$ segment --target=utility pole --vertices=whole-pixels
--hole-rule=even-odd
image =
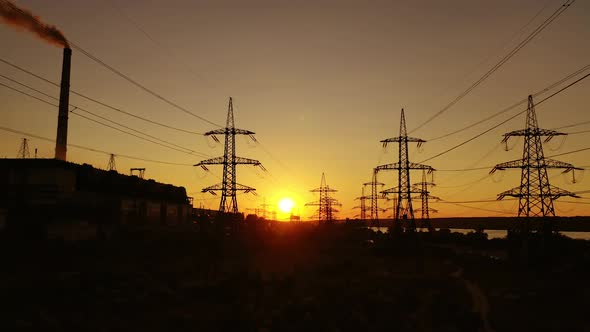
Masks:
[[[521,178],[519,186],[498,194],[498,201],[507,196],[519,198],[518,217],[525,217],[525,221],[522,226],[524,232],[528,232],[528,217],[555,217],[553,201],[563,196],[580,197],[573,193],[550,185],[547,173],[547,168],[564,169],[563,173],[573,172],[580,169],[568,163],[545,158],[542,145],[542,137],[546,137],[543,142],[547,142],[555,136],[567,135],[565,133],[539,128],[532,95],[529,95],[525,129],[513,131],[505,134],[502,142],[507,143],[510,137],[522,136],[524,140],[523,154],[521,159],[498,164],[489,173],[493,173],[498,170],[504,170],[510,168],[521,168]]]
[[[30,158],[29,148],[28,146],[28,142],[27,138],[23,138],[18,153],[17,158],[26,159],[26,158]]]
[[[418,169],[422,170],[435,171],[431,166],[409,162],[408,142],[416,142],[419,146],[426,141],[424,140],[407,136],[407,131],[404,110],[402,107],[401,114],[399,136],[382,140],[383,146],[386,147],[389,143],[394,142],[398,143],[398,162],[394,163],[377,166],[375,172],[386,170],[398,170],[398,186],[381,192],[384,194],[396,194],[397,198],[397,203],[394,214],[395,218],[395,227],[400,229],[404,226],[406,231],[413,232],[416,230],[414,218],[414,212],[412,204],[412,193],[421,193],[412,189],[410,185],[410,170],[414,170]],[[402,225],[405,221],[406,225]]]
[[[107,170],[110,171],[116,171],[115,155],[114,154],[110,154],[109,163],[108,161]]]
[[[251,139],[255,141],[254,132],[248,130],[238,129],[234,127],[234,115],[232,99],[230,96],[226,123],[226,127],[206,132],[204,136],[211,136],[216,142],[218,140],[215,135],[225,135],[224,156],[204,160],[193,166],[199,166],[208,171],[206,165],[223,165],[223,174],[222,183],[203,188],[201,192],[209,192],[213,194],[216,191],[221,191],[222,195],[219,207],[219,212],[236,214],[239,212],[236,194],[239,190],[245,193],[252,192],[254,194],[255,188],[236,183],[236,165],[241,164],[259,166],[263,171],[265,170],[261,163],[257,160],[240,157],[236,156],[235,135],[248,135]]]
[[[319,200],[315,202],[307,203],[306,206],[318,206],[318,223],[332,223],[334,220],[334,213],[339,211],[335,209],[334,210],[334,206],[342,206],[336,199],[330,197],[331,193],[337,192],[337,190],[330,188],[327,184],[325,179],[325,175],[323,172],[320,187],[309,191],[315,193],[319,193]]]

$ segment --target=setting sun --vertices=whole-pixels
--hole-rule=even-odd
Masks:
[[[280,200],[278,204],[280,210],[285,213],[290,213],[295,204],[293,200],[289,198],[284,198]]]

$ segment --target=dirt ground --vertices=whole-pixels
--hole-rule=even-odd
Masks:
[[[588,331],[590,326],[584,313],[590,303],[588,287],[584,286],[588,279],[589,245],[583,241],[559,240],[560,255],[543,255],[524,261],[508,240],[487,240],[476,235],[464,235],[447,233],[390,236],[347,225],[324,225],[253,224],[236,229],[200,229],[194,228],[121,230],[108,239],[75,243],[18,241],[5,237],[0,242],[2,269],[0,276],[0,331],[136,331],[491,331],[547,330]],[[506,252],[505,258],[490,256],[488,252]]]

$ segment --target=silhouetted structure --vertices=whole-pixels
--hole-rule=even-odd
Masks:
[[[223,165],[223,176],[222,183],[207,187],[202,189],[202,192],[209,192],[215,195],[215,191],[221,191],[222,195],[219,207],[219,212],[230,213],[239,213],[236,195],[237,191],[242,191],[246,193],[255,191],[255,188],[236,183],[236,164],[244,164],[258,166],[265,170],[261,163],[257,160],[239,157],[236,156],[235,145],[235,135],[248,135],[251,139],[255,141],[254,132],[248,130],[238,129],[234,127],[234,116],[232,99],[230,96],[229,101],[227,119],[225,128],[213,130],[205,133],[205,136],[212,136],[215,141],[219,141],[215,135],[225,135],[224,155],[220,157],[204,160],[193,166],[200,166],[207,171],[206,165]]]
[[[502,142],[507,142],[512,136],[522,136],[524,140],[523,155],[522,159],[497,164],[489,173],[510,168],[521,168],[521,178],[519,186],[499,194],[498,201],[507,196],[519,198],[518,217],[536,217],[555,216],[553,200],[563,196],[579,197],[573,193],[550,185],[547,173],[547,168],[565,169],[564,173],[579,169],[568,163],[545,158],[542,143],[542,137],[546,137],[544,141],[547,142],[555,136],[567,135],[556,131],[539,128],[532,96],[529,94],[525,129],[513,131],[505,134]]]
[[[315,193],[319,193],[319,200],[315,202],[307,203],[306,206],[318,206],[318,210],[317,214],[319,223],[330,223],[334,221],[334,213],[339,211],[334,208],[334,206],[342,206],[335,198],[330,197],[330,193],[338,192],[336,190],[331,188],[327,185],[324,172],[322,176],[320,187],[309,191]]]
[[[23,159],[30,158],[30,154],[28,144],[28,140],[25,138],[23,138],[21,145],[20,145],[17,157]]]
[[[435,186],[435,183],[427,181],[427,176],[428,172],[425,168],[422,172],[422,182],[414,183],[413,186],[415,191],[418,187],[420,191],[419,197],[421,201],[421,208],[416,211],[421,212],[421,216],[422,226],[426,226],[430,232],[433,228],[430,222],[430,212],[438,212],[437,210],[429,207],[429,199],[433,199],[438,200],[439,198],[435,196],[431,196],[427,186]]]
[[[116,167],[115,156],[114,154],[110,154],[109,161],[107,166],[107,170],[112,171],[116,171]]]
[[[420,193],[420,190],[413,190],[410,185],[410,170],[420,169],[421,170],[427,170],[430,172],[434,170],[431,166],[413,163],[409,162],[408,142],[416,142],[419,146],[426,141],[418,138],[408,137],[405,119],[404,110],[401,110],[400,129],[399,136],[382,140],[383,146],[386,147],[390,142],[398,142],[398,162],[395,163],[377,166],[375,170],[376,173],[383,170],[398,170],[398,186],[381,192],[384,194],[397,194],[397,205],[395,211],[395,227],[399,227],[404,226],[407,231],[413,232],[416,228],[414,220],[414,212],[412,204],[412,193]],[[402,225],[402,220],[407,221],[406,225]]]
[[[266,203],[266,197],[265,199],[264,197],[262,205],[261,203],[260,206],[262,210],[262,218],[266,219],[267,217],[268,212],[270,212],[270,210],[268,208],[272,205]]]
[[[275,216],[274,220],[276,220],[276,216],[276,212],[274,212],[269,209],[272,205],[266,203],[266,198],[263,198],[263,203],[259,205],[261,207],[257,208],[250,208],[245,210],[253,211],[258,217],[264,218],[262,219],[267,219],[268,216],[270,212],[270,214]]]
[[[362,185],[364,186],[371,185],[371,194],[369,197],[371,201],[370,208],[370,214],[371,224],[374,226],[379,226],[379,218],[378,211],[380,210],[378,206],[378,199],[388,199],[382,195],[379,195],[378,190],[378,186],[383,187],[384,183],[377,181],[377,172],[373,171],[372,179],[371,182],[367,182]]]
[[[190,222],[191,208],[190,200],[184,188],[99,169],[87,164],[80,165],[55,159],[0,159],[0,185],[3,189],[0,193],[0,210],[6,210],[9,228],[33,233],[37,232],[73,232],[77,229],[95,230],[107,225],[114,226],[120,224],[141,224],[164,225],[184,223]]]
[[[145,168],[130,168],[130,175],[132,176],[136,174],[137,172],[137,175],[140,179],[144,179],[145,173]]]
[[[354,205],[353,209],[360,209],[360,214],[358,215],[361,220],[366,220],[366,213],[367,211],[366,200],[370,198],[370,196],[365,196],[364,192],[365,190],[364,184],[361,191],[361,196],[355,198],[355,200],[359,200],[360,204],[361,205],[355,206]]]
[[[67,147],[68,119],[69,109],[69,94],[70,82],[71,56],[72,52],[71,49],[66,47],[63,51],[62,80],[61,80],[58,119],[58,123],[56,139],[55,159],[66,161]]]

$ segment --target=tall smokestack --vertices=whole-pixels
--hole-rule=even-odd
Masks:
[[[55,159],[66,161],[67,145],[68,116],[69,110],[69,96],[70,80],[71,58],[71,48],[64,48],[63,57],[62,76],[61,83],[59,104],[58,121],[56,142],[55,155]]]

